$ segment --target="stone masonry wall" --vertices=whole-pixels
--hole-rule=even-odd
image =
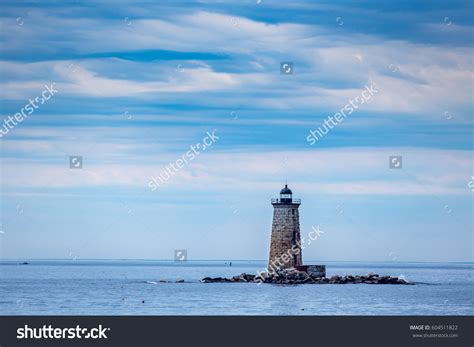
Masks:
[[[300,245],[299,204],[291,204],[273,203],[274,208],[272,230],[268,271],[272,272],[281,269],[295,267],[302,264],[302,255]]]

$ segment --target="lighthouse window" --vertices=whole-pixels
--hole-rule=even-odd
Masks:
[[[295,215],[295,209],[292,209],[292,215]]]

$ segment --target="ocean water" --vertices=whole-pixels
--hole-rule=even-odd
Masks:
[[[244,272],[254,274],[265,269],[265,262],[251,261],[233,261],[231,267],[225,261],[190,261],[186,262],[117,260],[111,261],[85,260],[28,260],[29,265],[21,265],[22,261],[0,261],[0,314],[5,315],[470,315],[474,314],[473,303],[473,263],[385,263],[333,262],[327,263],[327,275],[366,274],[372,272],[381,275],[402,276],[416,285],[382,285],[352,284],[302,285],[292,286],[246,283],[200,283],[199,279],[207,276],[216,277],[229,277]],[[184,279],[185,283],[160,283],[159,280],[175,281]]]

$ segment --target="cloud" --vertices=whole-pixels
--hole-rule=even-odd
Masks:
[[[470,111],[473,73],[470,47],[449,47],[415,43],[401,40],[389,41],[376,35],[363,35],[307,23],[267,22],[228,14],[191,10],[160,18],[136,18],[129,23],[105,18],[58,17],[39,10],[29,13],[28,25],[12,27],[12,35],[3,37],[7,52],[19,52],[25,45],[12,40],[19,37],[26,42],[41,42],[51,57],[66,50],[78,58],[34,62],[1,60],[0,66],[5,73],[1,83],[6,99],[27,99],[36,95],[47,82],[57,82],[60,96],[87,100],[114,98],[142,98],[143,102],[165,104],[184,103],[199,107],[235,109],[236,104],[254,112],[239,119],[241,125],[283,125],[294,126],[311,125],[311,116],[317,113],[334,113],[346,104],[348,99],[359,95],[365,85],[374,82],[380,91],[360,112],[365,116],[350,124],[378,125],[380,117],[387,114],[438,121],[444,112],[457,114],[453,122],[472,123]],[[232,152],[232,163],[220,157],[218,153],[208,154],[213,161],[208,169],[197,163],[188,171],[180,173],[175,180],[185,187],[195,186],[197,177],[225,188],[229,183],[250,182],[242,177],[233,177],[240,167],[254,167],[251,172],[262,186],[277,161],[267,162],[274,155],[269,152],[264,155],[248,153],[240,160],[238,154]],[[68,174],[64,176],[64,168],[48,162],[34,168],[54,177],[53,183],[65,187],[80,182],[87,185],[136,185],[158,168],[141,164],[136,166],[120,165],[122,170],[130,169],[129,176],[111,163],[108,169],[97,162],[91,164],[92,173],[85,173],[79,181]],[[221,54],[226,58],[218,60],[181,59],[183,64],[166,60],[136,61],[115,57],[113,52],[136,52],[141,50],[168,50],[172,52],[195,52]],[[314,154],[303,150],[290,153],[292,158],[298,158],[307,165],[295,171],[296,177],[310,189],[343,192],[349,189],[341,177],[339,182],[313,183],[305,174],[308,170],[315,171],[319,178],[325,171],[319,164],[312,168]],[[50,152],[52,147],[74,149],[67,136],[51,142],[47,139],[55,130],[35,128],[37,132],[44,131],[42,141],[4,141],[5,153]],[[134,153],[133,162],[151,161],[136,155],[138,148],[152,157],[156,147],[138,143],[128,136],[127,140],[112,138],[100,144],[102,153],[112,152],[114,147],[123,150],[124,156]],[[196,114],[184,116],[175,112],[168,116],[133,113],[137,119],[152,121],[153,129],[165,133],[171,128],[158,122],[165,120],[190,124]],[[342,157],[335,160],[327,160],[331,172],[338,172],[337,162],[344,163],[339,172],[344,171],[348,162],[354,164],[347,169],[352,175],[357,168],[353,158]],[[370,177],[371,193],[392,191],[391,182]],[[279,61],[294,61],[295,75],[285,76],[279,73]],[[427,190],[459,193],[450,177],[439,186]],[[43,25],[45,19],[61,26],[69,36],[70,40],[64,40],[64,34]],[[159,154],[163,159],[172,160],[176,150],[165,146]],[[199,115],[194,122],[201,126],[216,119]],[[369,170],[353,181],[364,185],[369,176]],[[195,123],[192,131],[173,131],[172,136],[184,136],[196,130]],[[286,110],[298,115],[292,119],[280,117]],[[360,162],[367,162],[371,152],[367,151],[364,155],[360,154]],[[12,176],[10,183],[15,187],[22,175]],[[420,194],[414,185],[407,187],[406,192]],[[105,119],[85,113],[84,120]],[[107,126],[95,127],[95,132],[107,132]],[[140,130],[126,125],[127,130],[137,134]],[[107,123],[123,128],[114,118]],[[85,127],[74,131],[84,133],[91,130]],[[13,162],[21,169],[25,163]],[[330,152],[335,157],[345,152]],[[22,137],[22,129],[14,129]],[[327,152],[317,152],[318,158]],[[24,177],[21,184],[29,185]],[[376,163],[384,163],[381,156]],[[226,164],[231,170],[215,162]],[[105,54],[100,58],[93,54]],[[7,165],[14,163],[8,158]],[[280,112],[278,117],[272,111]]]
[[[159,19],[135,19],[130,26],[121,21],[48,17],[48,21],[62,25],[73,39],[65,42],[61,35],[39,26],[45,18],[41,11],[32,15],[28,26],[13,28],[14,35],[4,38],[7,50],[14,50],[17,44],[10,41],[17,34],[29,41],[44,41],[45,46],[80,53],[81,60],[46,61],[35,63],[2,61],[0,66],[7,74],[1,85],[6,99],[29,98],[48,81],[55,80],[64,94],[82,97],[154,97],[167,102],[178,100],[184,95],[193,93],[201,95],[193,101],[205,105],[217,105],[230,104],[236,101],[258,108],[282,110],[286,109],[306,111],[316,108],[336,111],[370,82],[375,82],[382,92],[363,110],[375,112],[390,112],[430,119],[447,111],[458,114],[460,120],[471,119],[468,113],[472,92],[472,49],[467,47],[447,47],[401,41],[388,41],[374,35],[330,31],[315,24],[266,23],[243,17],[200,11]],[[152,62],[132,62],[112,57],[87,58],[87,54],[144,50],[148,49],[187,52],[210,52],[227,55],[228,59],[206,62],[192,59],[173,64],[159,59]],[[295,75],[281,76],[278,69],[280,61],[294,61]]]
[[[95,72],[74,63],[64,62],[50,62],[49,67],[48,81],[57,81],[57,89],[63,94],[68,95],[99,97],[112,97],[135,96],[151,94],[200,92],[213,91],[223,91],[234,88],[241,88],[243,84],[248,82],[261,83],[265,80],[265,76],[258,76],[254,74],[237,74],[216,72],[208,67],[187,68],[181,72],[177,69],[167,75],[157,76],[157,81],[139,81],[104,77]],[[11,99],[23,98],[27,99],[36,93],[44,87],[45,81],[14,81],[3,83],[5,90],[4,97]],[[17,69],[25,64],[6,63],[4,67]],[[46,63],[32,63],[33,66],[37,66],[38,70],[45,68]],[[30,66],[30,70],[35,68]]]
[[[287,177],[293,185],[306,194],[419,195],[465,195],[470,194],[467,183],[472,171],[470,151],[452,150],[428,150],[409,148],[388,148],[384,149],[366,148],[352,148],[306,151],[268,151],[252,153],[242,151],[220,152],[217,143],[184,168],[176,173],[154,194],[205,190],[209,192],[236,192],[249,190],[264,192],[272,191]],[[151,177],[155,177],[162,173],[166,165],[178,159],[184,153],[157,152],[140,156],[142,146],[129,145],[120,149],[122,156],[115,158],[109,158],[106,164],[95,151],[84,158],[84,170],[69,170],[66,156],[61,163],[55,164],[38,162],[34,163],[19,159],[5,159],[3,165],[3,184],[6,189],[31,188],[59,188],[125,186],[142,188],[146,190]],[[389,155],[403,155],[403,169],[399,170],[387,168]],[[111,145],[100,148],[110,154],[117,147]]]

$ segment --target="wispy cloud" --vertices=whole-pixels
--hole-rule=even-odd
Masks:
[[[272,190],[288,177],[299,190],[309,194],[316,194],[409,195],[470,195],[467,183],[471,170],[470,163],[471,157],[469,151],[421,150],[410,148],[362,149],[351,148],[310,151],[276,151],[252,153],[240,152],[225,152],[207,153],[189,167],[175,174],[160,190],[167,194],[176,191],[193,191],[202,187],[216,193],[226,191],[239,191],[246,189],[263,192]],[[179,152],[156,151],[150,156],[150,148],[138,145],[131,145],[119,147],[111,144],[101,146],[101,155],[91,154],[85,158],[85,168],[81,170],[69,170],[66,155],[61,163],[29,163],[15,159],[3,160],[4,185],[8,187],[55,188],[64,188],[104,186],[129,186],[146,188],[149,179],[162,171],[165,166],[179,157]],[[404,154],[404,168],[400,170],[388,169],[388,157],[395,154]],[[104,164],[104,160],[118,150],[122,153],[118,159],[124,163],[119,164],[114,161]],[[49,145],[46,144],[38,150],[47,150]],[[140,152],[148,153],[140,156]],[[31,142],[30,146],[37,146]]]
[[[234,71],[228,71],[229,63],[219,61],[199,63],[194,60],[174,64],[158,60],[133,64],[114,57],[113,53],[99,60],[95,58],[72,59],[68,61],[45,61],[41,63],[22,63],[2,62],[0,66],[12,76],[2,83],[6,98],[27,98],[47,80],[56,79],[65,95],[111,97],[153,95],[169,102],[184,93],[220,92],[219,104],[238,99],[242,103],[251,103],[255,106],[268,109],[294,109],[305,110],[316,107],[328,109],[340,107],[370,80],[381,88],[380,96],[366,107],[366,111],[388,111],[423,117],[433,117],[447,110],[459,114],[461,119],[467,119],[472,90],[472,48],[440,47],[401,41],[384,41],[376,36],[330,32],[315,25],[282,23],[271,24],[236,16],[199,11],[169,19],[136,19],[131,25],[118,21],[72,19],[66,20],[56,17],[48,17],[48,21],[63,25],[78,35],[70,44],[71,51],[93,53],[127,51],[162,49],[176,51],[223,53],[231,59]],[[49,31],[35,31],[44,18],[38,13],[26,27],[18,27],[15,31],[25,31],[40,40],[55,42]],[[295,61],[295,75],[284,79],[277,73],[280,60]],[[201,95],[199,103],[216,104],[211,96]],[[124,66],[128,67],[127,78],[123,77]],[[131,71],[142,79],[131,78]],[[11,50],[14,45],[7,40],[6,44]],[[458,93],[449,93],[453,88],[457,88]],[[18,76],[25,76],[20,82]]]

